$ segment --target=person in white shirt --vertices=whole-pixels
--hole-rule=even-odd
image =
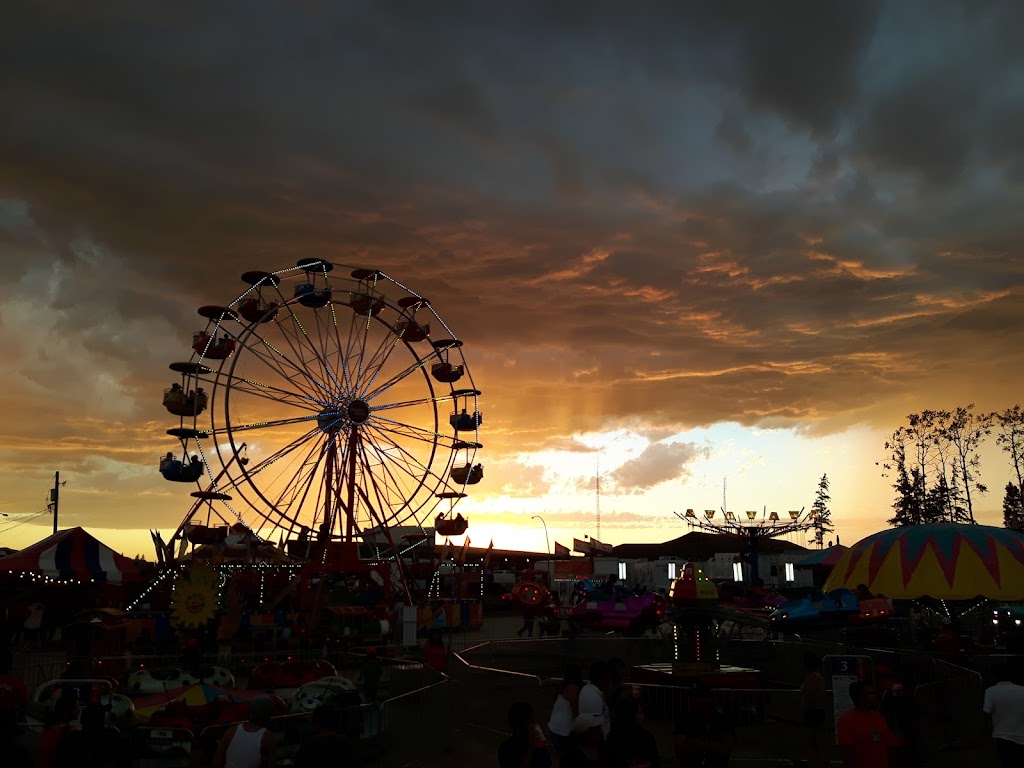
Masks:
[[[600,660],[592,664],[590,670],[590,680],[581,690],[579,696],[579,714],[590,714],[599,715],[602,719],[601,729],[606,738],[611,728],[609,711],[606,700],[606,695],[610,682],[607,665]]]
[[[568,665],[565,671],[561,688],[553,706],[548,723],[548,729],[551,736],[550,741],[556,749],[561,750],[567,747],[578,712],[580,690],[583,686],[581,669],[575,665]]]
[[[1001,671],[1000,682],[988,688],[984,694],[983,710],[989,716],[991,731],[997,750],[1002,768],[1019,768],[1024,765],[1024,685],[1020,684],[1024,676],[1018,665],[1007,666]]]
[[[274,764],[275,738],[268,728],[274,709],[271,698],[259,697],[250,701],[250,711],[248,720],[230,728],[222,735],[213,761],[214,768],[271,768]]]

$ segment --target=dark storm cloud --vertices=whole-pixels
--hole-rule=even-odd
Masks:
[[[718,422],[844,426],[861,420],[884,421],[914,392],[966,392],[995,378],[984,373],[993,360],[1012,367],[1020,344],[1021,228],[1021,61],[1012,33],[1021,11],[1014,4],[846,3],[587,3],[445,4],[354,2],[334,4],[178,5],[160,12],[133,4],[46,9],[24,3],[8,11],[0,36],[5,78],[0,81],[0,195],[11,201],[0,210],[3,353],[16,363],[4,378],[32,414],[48,403],[135,422],[152,416],[169,362],[186,351],[197,305],[234,298],[244,269],[279,268],[309,254],[380,267],[425,294],[460,334],[485,397],[489,450],[504,456],[542,449],[559,435],[621,426],[665,430]],[[516,465],[493,466],[501,485],[515,486]],[[11,433],[28,440],[38,425],[14,418]]]
[[[751,106],[776,112],[796,125],[820,135],[831,135],[840,120],[858,101],[863,80],[861,65],[874,34],[881,2],[834,3],[803,0],[776,4],[759,3],[758,12],[743,35],[740,50],[743,91]]]

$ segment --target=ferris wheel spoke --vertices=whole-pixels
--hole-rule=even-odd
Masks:
[[[291,319],[291,325],[278,319],[275,325],[288,344],[292,352],[300,362],[305,370],[310,361],[296,344],[307,346],[319,361],[319,355],[315,346],[309,338],[304,326],[294,311],[294,300],[286,298],[279,285],[274,287],[280,300],[279,306],[287,311],[287,319]],[[327,379],[326,370],[321,366],[324,376],[322,381],[317,380],[317,385],[323,389]],[[295,327],[301,332],[302,339],[298,333],[294,332]],[[305,345],[302,343],[305,338]],[[318,316],[314,312],[314,317]]]
[[[379,411],[390,410],[427,404],[442,402],[454,402],[454,398],[449,395],[440,396],[427,397],[410,400],[370,406],[371,412],[375,413]]]
[[[327,401],[331,400],[331,392],[319,381],[310,375],[308,369],[298,365],[261,334],[252,328],[244,345],[245,349],[284,379],[302,395],[310,399]],[[249,343],[253,338],[257,340],[259,344]],[[305,380],[308,390],[299,382]],[[297,355],[301,361],[301,355]]]
[[[258,474],[295,451],[303,444],[308,441],[317,437],[322,431],[318,426],[314,428],[294,439],[287,444],[263,459],[251,468],[244,471],[243,474],[252,477]]]
[[[367,361],[356,384],[357,391],[364,392],[371,388],[396,348],[400,348],[403,344],[401,337],[396,333],[393,328],[389,328],[387,333],[382,339],[373,353]]]
[[[345,379],[350,392],[357,392],[365,365],[367,341],[375,320],[372,314],[361,315],[354,312],[350,321],[348,335],[344,348]]]
[[[373,473],[369,458],[368,451],[364,445],[362,455],[365,474],[377,500],[376,508],[363,489],[362,496],[378,526],[383,530],[387,528],[388,521],[401,511],[403,507],[408,505],[409,495],[403,493],[397,480],[386,463],[382,464],[383,472],[387,477],[380,477],[380,473]],[[391,479],[396,500],[392,501],[388,483],[381,482],[387,478]]]
[[[360,474],[365,479],[364,483],[357,488],[357,493],[369,512],[368,517],[371,523],[376,527],[383,528],[386,524],[383,509],[391,507],[381,496],[377,481],[369,463],[365,448],[360,440],[358,448],[358,457],[360,465]],[[366,485],[372,489],[377,500],[376,507],[367,493]]]
[[[432,354],[426,357],[418,359],[401,371],[395,374],[381,384],[375,389],[371,391],[366,391],[361,397],[368,402],[378,397],[409,376],[425,367],[425,365],[436,355]]]
[[[353,378],[350,369],[351,358],[350,351],[350,342],[351,332],[346,338],[346,343],[342,342],[340,325],[336,323],[335,329],[339,359],[338,363],[344,383],[346,392],[351,393],[355,391]],[[350,327],[354,322],[354,318],[358,316],[354,312],[350,321]]]
[[[401,436],[419,440],[432,444],[439,440],[455,442],[456,440],[450,436],[394,420],[383,416],[375,415],[372,422],[373,426],[382,431],[388,431]]]
[[[349,371],[351,392],[354,394],[360,391],[374,360],[378,359],[400,340],[395,334],[392,326],[376,317],[376,313],[368,312],[363,315],[353,312],[349,330],[348,342],[345,346],[346,361],[357,360],[355,372]],[[373,283],[365,285],[365,292],[373,299],[380,299],[383,303],[383,298],[378,292],[379,279],[374,276]],[[376,345],[376,351],[368,356],[368,350],[375,346],[370,342],[371,330],[376,325],[385,333]]]
[[[375,492],[384,503],[388,510],[394,512],[394,503],[390,499],[390,493],[387,499],[382,498],[380,485],[377,478],[381,480],[390,479],[390,484],[384,483],[384,489],[393,488],[403,506],[407,504],[407,500],[415,494],[401,492],[411,484],[407,481],[403,483],[395,473],[394,468],[398,468],[410,478],[412,487],[419,487],[424,481],[426,476],[431,474],[428,468],[414,460],[414,464],[418,465],[421,471],[415,471],[408,466],[406,461],[389,453],[370,441],[362,441],[363,453],[363,459],[368,471],[368,475],[375,488]],[[370,466],[369,455],[372,452],[381,471],[375,474],[369,470]],[[389,443],[397,452],[406,454],[405,458],[409,458],[407,453],[393,441],[389,439]]]
[[[325,403],[314,400],[310,398],[250,379],[228,375],[228,384],[233,391],[250,395],[277,403],[306,410],[322,409]]]
[[[323,369],[326,379],[329,379],[337,394],[347,394],[347,390],[339,380],[337,373],[331,361],[331,356],[328,348],[331,340],[330,325],[323,318],[324,312],[314,312],[314,324],[316,328],[319,347],[316,351],[317,356]],[[325,309],[328,308],[333,322],[335,313],[334,302],[330,301]]]
[[[304,455],[298,467],[273,501],[272,506],[279,510],[300,510],[302,505],[296,506],[295,502],[300,496],[304,497],[315,476],[315,472],[320,463],[323,453],[323,448],[317,441],[312,441],[312,446]]]
[[[292,322],[290,330],[287,323],[278,321],[277,326],[294,354],[301,363],[306,376],[328,396],[337,390],[327,385],[331,377],[326,363],[316,345],[310,337],[301,321],[294,311],[294,303],[289,303],[284,306]],[[310,359],[302,351],[303,346],[311,352],[323,375],[321,379],[314,378],[309,372]],[[294,329],[298,329],[297,333]]]
[[[445,485],[445,480],[431,469],[433,455],[432,451],[430,460],[427,465],[391,436],[378,430],[381,440],[387,443],[390,448],[385,448],[375,443],[370,444],[372,450],[377,454],[384,472],[390,477],[396,488],[400,489],[404,486],[395,475],[393,467],[409,477],[415,490],[419,491],[426,483],[428,478],[436,479],[436,486]],[[411,493],[410,498],[417,494]]]
[[[388,460],[411,466],[416,466],[416,475],[425,475],[429,474],[442,479],[432,472],[429,465],[432,464],[433,452],[431,454],[431,458],[426,464],[414,454],[407,447],[402,445],[397,438],[402,436],[381,429],[375,424],[370,427],[378,434],[381,440],[387,443],[390,448],[386,450],[375,443],[371,443],[372,447],[380,456],[386,467]],[[435,445],[432,440],[430,446]]]
[[[244,496],[247,502],[262,518],[260,531],[266,523],[276,527],[281,522],[286,520],[289,532],[293,531],[296,525],[300,525],[298,514],[302,509],[283,508],[280,500],[287,491],[287,485],[276,503],[267,496],[253,480],[263,472],[265,477],[271,466],[277,465],[314,438],[312,449],[304,456],[300,465],[300,470],[293,478],[301,473],[301,468],[307,464],[310,456],[320,451],[320,443],[314,439],[321,432],[318,428],[298,437],[285,446],[264,459],[258,464],[234,480],[232,487]],[[254,489],[262,503],[254,503],[244,494],[246,486]],[[277,475],[283,474],[289,468],[285,466]],[[271,479],[264,487],[275,482]],[[272,514],[279,516],[276,522]],[[315,466],[312,473],[315,478]]]
[[[297,365],[272,343],[260,333],[253,329],[246,341],[256,338],[258,344],[244,344],[245,348],[271,369],[293,386],[301,390],[297,380],[305,379],[312,387],[313,391],[322,392],[322,388],[319,383],[311,379],[305,369]]]
[[[219,432],[224,433],[229,431],[233,433],[238,432],[266,429],[283,426],[305,423],[318,419],[322,414],[311,414],[311,415],[286,419],[282,419],[244,424],[222,428]],[[217,434],[218,430],[211,430],[209,434]],[[340,418],[344,415],[338,411],[338,417]]]

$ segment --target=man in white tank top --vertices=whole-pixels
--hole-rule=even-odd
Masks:
[[[266,728],[273,713],[273,704],[268,698],[258,698],[250,702],[249,720],[228,729],[221,738],[214,761],[214,768],[270,768],[274,763],[274,754],[275,742],[273,734]]]

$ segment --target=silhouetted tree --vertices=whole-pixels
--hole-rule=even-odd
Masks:
[[[934,523],[946,521],[955,522],[966,522],[968,518],[966,508],[958,502],[958,494],[955,489],[951,488],[945,475],[940,475],[937,481],[926,493],[924,506],[921,516],[921,523]]]
[[[973,504],[976,494],[987,492],[987,487],[978,481],[980,462],[979,449],[985,437],[991,434],[995,414],[976,414],[974,404],[956,407],[953,411],[931,409],[909,414],[905,425],[898,428],[884,444],[889,456],[882,465],[884,477],[892,478],[897,495],[893,505],[896,513],[889,523],[896,525],[936,522],[946,520],[953,522],[975,522]],[[1024,415],[1018,411],[1018,431],[1013,434],[1018,450],[1020,474],[1024,476]]]
[[[980,467],[980,457],[978,450],[985,437],[991,434],[992,424],[992,415],[974,413],[974,403],[964,406],[957,406],[952,413],[943,412],[944,417],[938,428],[937,439],[947,441],[952,450],[955,469],[966,508],[967,520],[972,523],[976,522],[973,510],[972,490],[980,494],[987,492],[987,486],[977,481],[977,473]],[[953,505],[950,505],[951,520],[955,518]]]
[[[1024,412],[1018,404],[1003,411],[991,414],[995,427],[998,432],[996,439],[997,443],[1008,456],[1016,479],[1016,484],[1019,492],[1024,496]]]
[[[896,497],[893,504],[894,516],[887,521],[890,525],[897,527],[922,523],[923,505],[919,493],[921,481],[917,469],[908,470],[905,462],[901,456],[894,464],[892,473],[895,477],[893,485],[896,492]]]
[[[1015,530],[1020,531],[1024,530],[1024,498],[1018,485],[1012,482],[1008,482],[1005,489],[1003,504],[1003,513],[1004,527]]]
[[[883,477],[893,477],[898,496],[902,493],[901,489],[914,493],[916,497],[913,509],[918,519],[912,522],[919,522],[927,500],[929,479],[945,472],[945,442],[940,428],[950,415],[948,411],[925,410],[919,413],[912,413],[907,416],[907,424],[898,428],[886,442],[885,447],[890,456],[883,464]],[[896,503],[906,507],[906,501],[898,498]],[[907,483],[900,476],[901,464]],[[911,524],[902,522],[898,524]]]
[[[818,484],[814,501],[811,507],[811,515],[814,522],[814,536],[812,540],[820,550],[824,545],[825,534],[834,531],[834,526],[831,520],[829,484],[827,474],[823,474]]]

